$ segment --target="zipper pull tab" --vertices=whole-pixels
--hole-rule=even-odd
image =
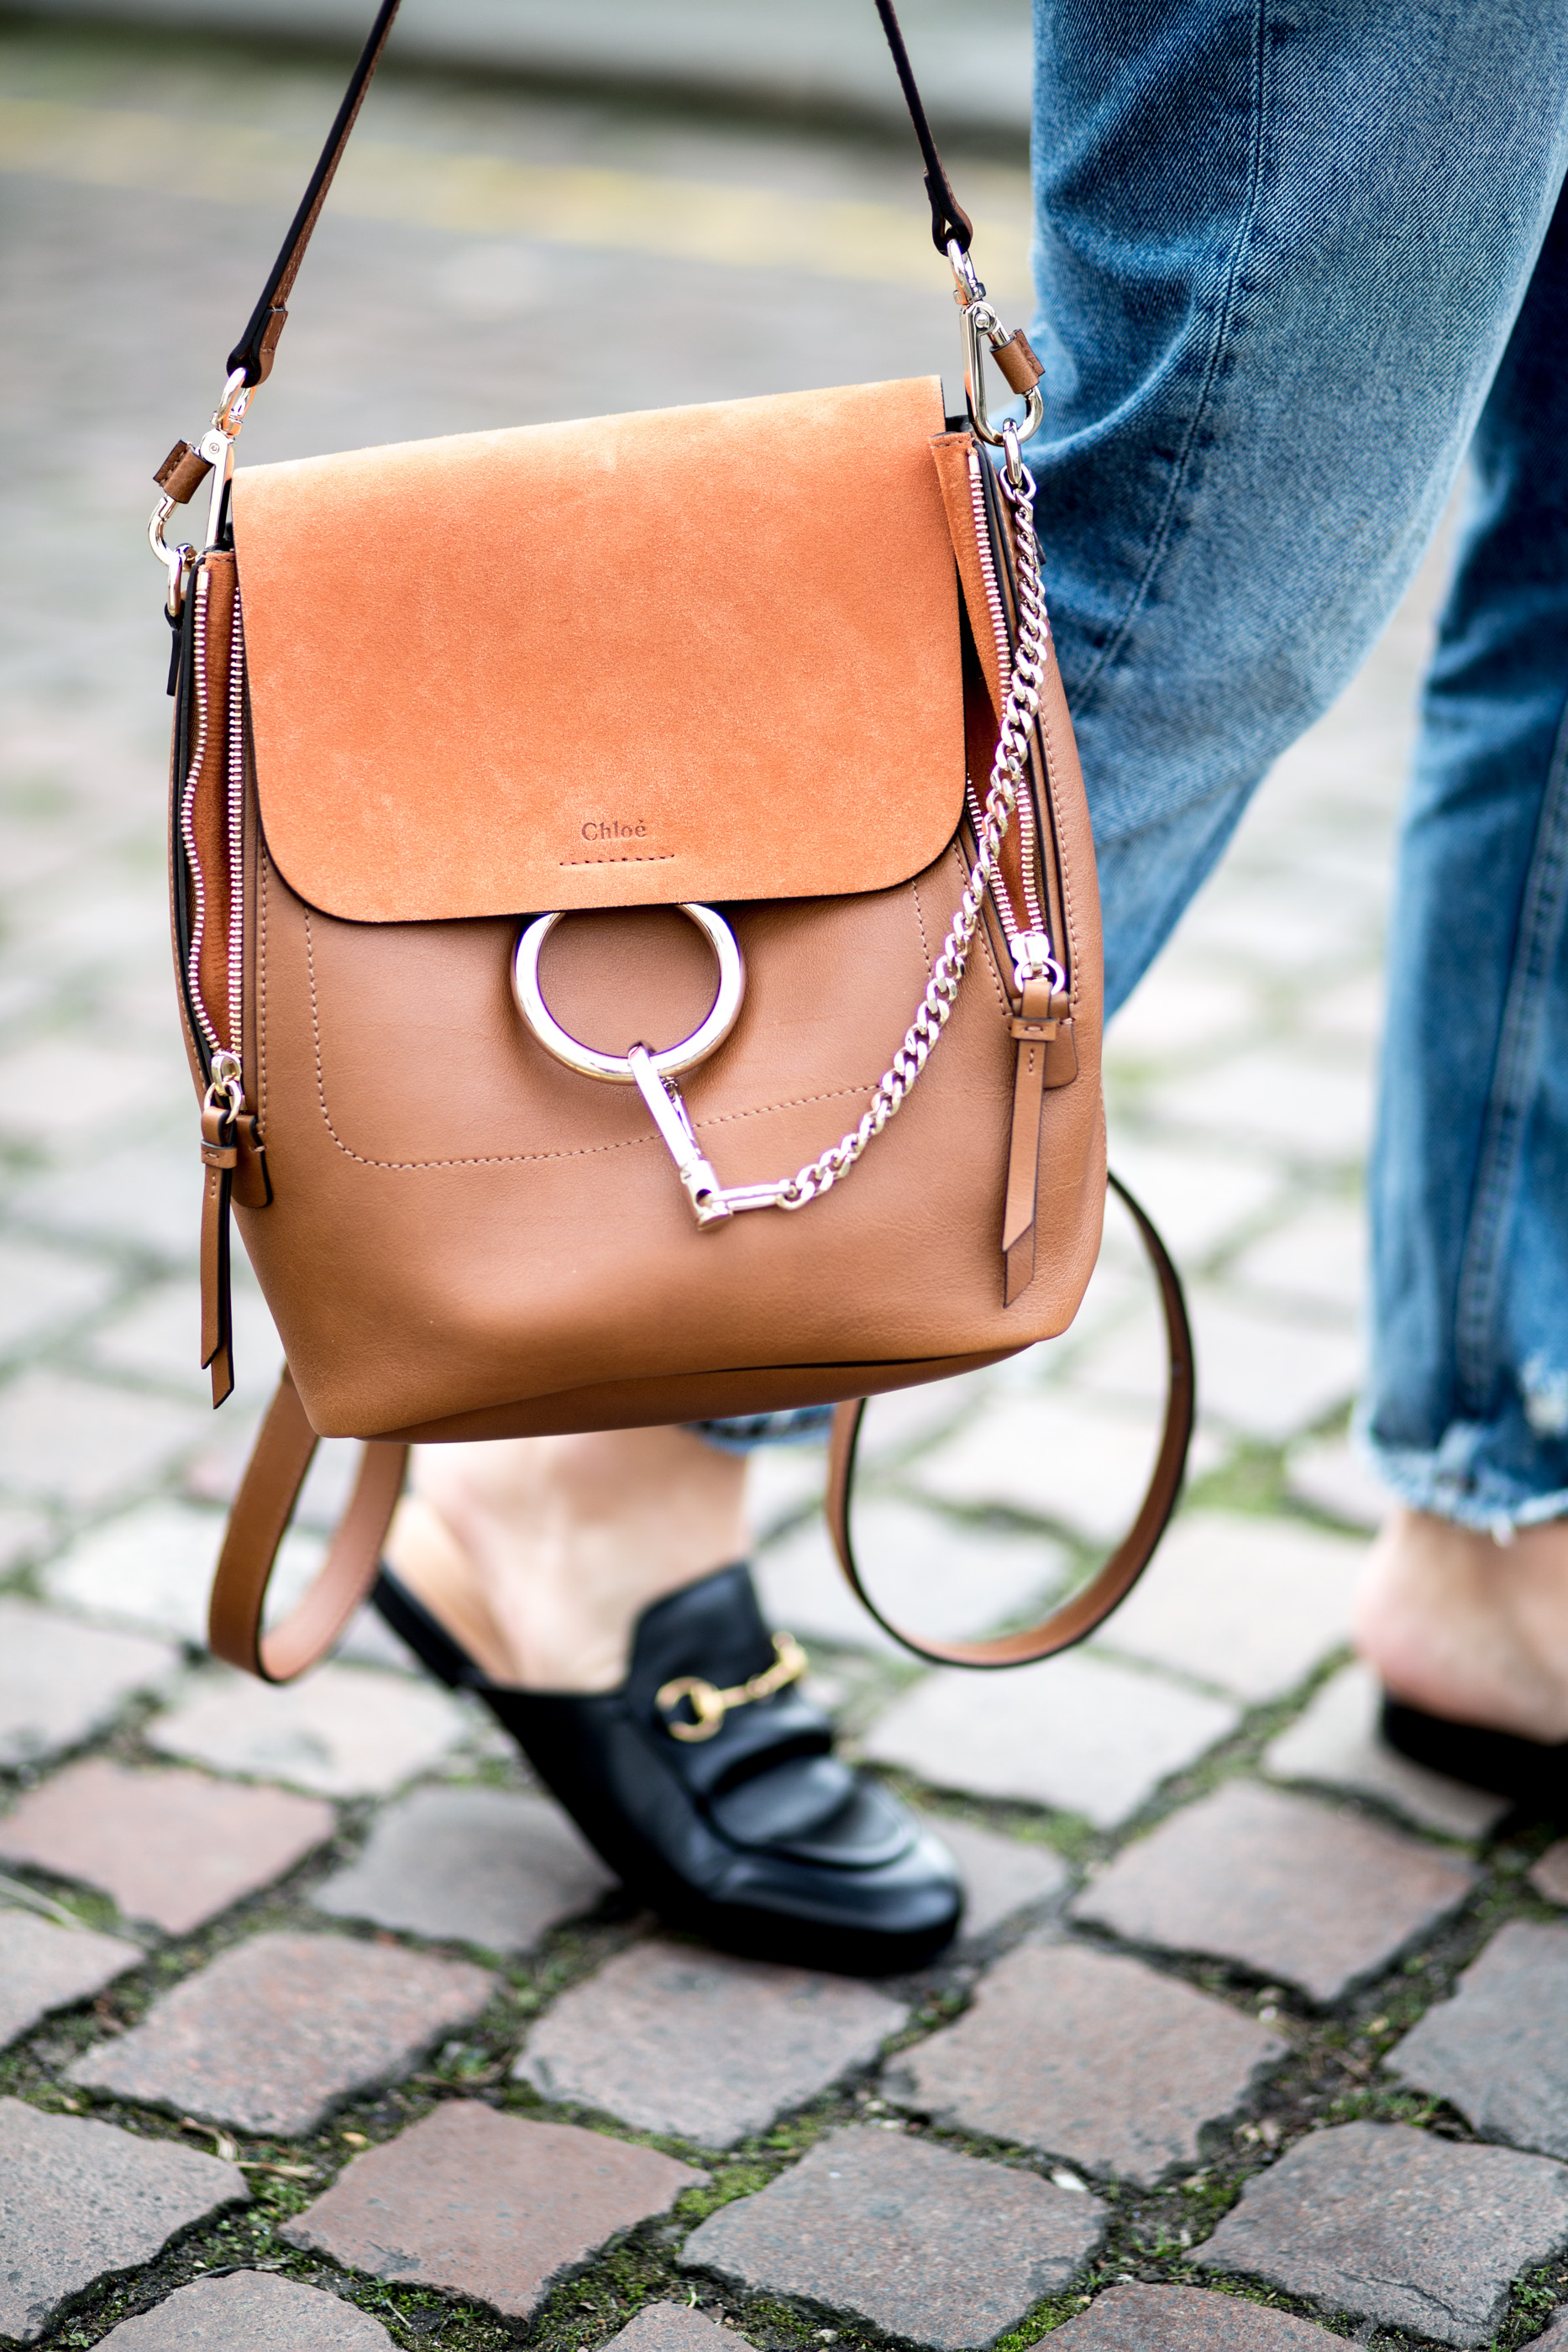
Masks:
[[[225,1402],[234,1387],[230,1250],[230,1215],[234,1174],[238,1162],[237,1123],[244,1101],[235,1056],[219,1054],[215,1058],[201,1116],[201,1156],[204,1175],[201,1237],[202,1367],[211,1370],[214,1408]]]
[[[1032,929],[1017,933],[1009,943],[1015,959],[1015,983],[1021,998],[1031,981],[1047,982],[1050,995],[1063,993],[1068,986],[1065,972],[1053,956],[1050,936],[1042,930]]]

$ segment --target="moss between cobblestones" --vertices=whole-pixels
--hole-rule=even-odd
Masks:
[[[505,2112],[569,2120],[578,2115],[509,2080],[511,2059],[530,2021],[640,1932],[642,1921],[612,1900],[520,1961],[410,1937],[388,1939],[482,1961],[497,1969],[497,1993],[478,2023],[444,2045],[406,2082],[348,2104],[319,2132],[298,2143],[235,2137],[256,2196],[252,2208],[185,2233],[156,2263],[86,2299],[41,2339],[47,2352],[96,2345],[119,2322],[214,2269],[260,2264],[342,2295],[381,2320],[397,2343],[480,2352],[521,2341],[541,2352],[597,2352],[646,2301],[694,2301],[766,2352],[808,2352],[829,2334],[842,2352],[874,2352],[876,2331],[765,2298],[745,2297],[680,2271],[675,2257],[688,2232],[710,2211],[766,2187],[831,2127],[884,2111],[865,2080],[841,2086],[729,2151],[636,2131],[602,2114],[582,2116],[592,2127],[701,2164],[710,2180],[556,2288],[532,2322],[519,2328],[463,2301],[358,2276],[282,2243],[278,2229],[318,2196],[359,2147],[390,2139],[447,2096],[477,2097]],[[1241,2121],[1204,2133],[1201,2163],[1185,2179],[1148,2193],[1091,2179],[1111,2213],[1105,2245],[1072,2293],[1042,2300],[996,2352],[1023,2352],[1082,2309],[1084,2298],[1118,2281],[1185,2282],[1270,2303],[1348,2333],[1354,2327],[1250,2282],[1207,2277],[1190,2257],[1251,2178],[1311,2130],[1360,2117],[1408,2122],[1454,2141],[1475,2137],[1456,2112],[1378,2075],[1379,2062],[1507,1918],[1556,1918],[1524,1877],[1552,1832],[1512,1822],[1481,1858],[1481,1878],[1469,1903],[1418,1951],[1325,2017],[1296,1996],[1218,1961],[1145,1954],[1145,1962],[1253,2015],[1268,2008],[1294,2048]],[[194,1935],[151,1948],[144,1965],[81,2009],[54,2016],[0,2060],[0,2089],[50,2111],[86,2113],[147,2136],[212,2144],[183,2131],[180,2118],[115,2101],[77,2098],[58,2079],[82,2048],[138,2021],[159,1995],[237,1943],[268,1928],[375,1937],[385,1931],[325,1918],[309,1906],[310,1890],[361,1849],[374,1808],[344,1806],[340,1834],[284,1880]],[[1263,1747],[1333,1663],[1281,1704],[1254,1710],[1217,1756],[1165,1788],[1138,1818],[1115,1835],[1030,1808],[908,1792],[968,1821],[1052,1845],[1081,1871],[1219,1781],[1253,1768]],[[979,1967],[962,1954],[908,1982],[912,2022],[886,2046],[900,2049],[937,2030],[967,2007]],[[1568,2293],[1568,2263],[1519,2283],[1494,2352],[1518,2352]],[[915,2117],[905,2128],[975,2158],[1049,2175],[1056,2163],[973,2135],[934,2128]],[[126,1930],[106,1901],[21,1868],[16,1873],[94,1926]],[[150,1762],[139,1707],[97,1751]],[[463,1776],[522,1785],[515,1767],[491,1759],[462,1765]],[[1386,2352],[1411,2352],[1426,2341],[1385,2330],[1372,2340]],[[37,1776],[4,1775],[14,1789]]]
[[[505,1964],[496,1999],[479,2023],[407,2083],[352,2103],[301,2143],[236,2138],[247,2164],[309,2165],[311,2178],[250,2170],[255,2206],[186,2234],[155,2263],[87,2301],[44,2338],[47,2347],[90,2347],[120,2320],[215,2267],[259,2263],[340,2294],[382,2320],[395,2340],[478,2352],[521,2340],[543,2352],[596,2352],[647,2300],[696,2301],[766,2352],[802,2352],[821,2340],[820,2315],[719,2289],[678,2270],[675,2256],[689,2230],[719,2206],[763,2189],[829,2128],[880,2108],[866,2083],[819,2099],[736,2149],[718,2152],[594,2117],[594,2127],[702,2162],[711,2180],[558,2287],[531,2323],[518,2330],[469,2304],[350,2275],[280,2242],[276,2231],[319,2192],[356,2146],[389,2139],[447,2095],[477,2096],[508,2113],[565,2115],[507,2075],[524,2023],[628,1940],[634,1923],[611,1915],[554,1935],[532,1960]],[[1206,2133],[1202,2164],[1184,2179],[1146,2194],[1092,2180],[1111,2211],[1106,2243],[1075,2290],[1040,2303],[997,2352],[1023,2352],[1083,2308],[1083,2298],[1117,2281],[1186,2282],[1268,2302],[1323,2322],[1323,2315],[1273,2292],[1195,2272],[1189,2257],[1251,2178],[1307,2131],[1362,2116],[1411,2122],[1457,2141],[1474,2137],[1454,2112],[1376,2077],[1376,2063],[1507,1916],[1552,1916],[1522,1877],[1547,1832],[1535,1829],[1499,1848],[1470,1906],[1427,1947],[1325,2020],[1276,1988],[1260,1989],[1214,1963],[1155,1962],[1250,2013],[1272,2006],[1296,2047],[1240,2125]],[[58,2112],[67,2099],[52,2078],[87,2043],[141,2015],[157,1993],[240,1938],[267,1927],[323,1927],[304,1898],[338,1855],[329,1853],[200,1935],[154,1954],[130,1979],[79,2011],[51,2020],[0,2064],[0,2085]],[[1514,2352],[1538,2332],[1568,2287],[1568,2265],[1552,2265],[1518,2285],[1496,2352]],[[967,2003],[974,1970],[959,1962],[913,1985],[918,2013],[895,2047],[934,2031]],[[909,2127],[937,2143],[1010,2168],[1050,2173],[1053,2163],[968,2134],[933,2129],[915,2119]],[[151,2137],[183,2137],[179,2119],[111,2101],[79,2108]],[[833,2322],[833,2339],[846,2352],[873,2352],[876,2331]],[[1423,2341],[1385,2332],[1375,2339],[1388,2352]]]

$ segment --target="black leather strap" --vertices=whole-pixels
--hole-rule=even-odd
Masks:
[[[227,358],[229,373],[243,370],[246,384],[255,385],[268,376],[287,311],[287,303],[317,221],[397,15],[400,0],[382,1],[315,170],[270,275],[242,336]],[[972,223],[956,199],[934,142],[892,0],[874,0],[925,165],[925,183],[931,205],[933,241],[944,256],[950,241],[967,253],[972,239]]]
[[[258,302],[241,338],[227,358],[229,373],[244,368],[246,384],[259,383],[269,374],[277,342],[287,316],[287,303],[310,237],[397,14],[401,0],[382,0],[319,159]]]
[[[957,202],[940,160],[923,105],[892,0],[874,0],[925,165],[925,183],[931,207],[933,241],[938,252],[946,257],[948,242],[955,242],[962,252],[968,252],[973,234],[971,221]]]

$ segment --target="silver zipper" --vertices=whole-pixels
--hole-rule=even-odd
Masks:
[[[226,1095],[235,1110],[242,1103],[240,1054],[224,1047],[203,995],[200,967],[206,923],[206,888],[194,835],[193,806],[208,745],[210,724],[206,661],[207,613],[210,573],[204,568],[195,573],[193,662],[197,713],[196,736],[182,793],[179,826],[195,906],[186,964],[189,998],[209,1063],[209,1097],[214,1088]],[[243,773],[235,754],[235,741],[243,723],[243,703],[237,693],[238,612],[236,603],[230,677],[227,751],[227,828],[232,881],[228,952],[228,986],[231,1034],[236,1040],[243,967],[243,891],[238,856],[243,847],[243,806],[238,785]]]
[[[206,628],[209,574],[204,567],[196,575],[193,622],[193,672],[197,715],[196,737],[182,794],[180,829],[194,899],[194,918],[191,931],[186,970],[189,996],[210,1060],[223,1050],[201,992],[200,962],[204,936],[206,911],[205,886],[195,841],[193,824],[194,799],[206,751],[208,733],[208,704],[206,673]]]
[[[236,577],[233,599],[230,662],[226,790],[229,884],[228,987],[229,1034],[237,1067],[243,1050],[242,1023],[245,903],[244,844],[244,629],[239,588]]]
[[[1020,925],[999,868],[991,877],[990,892],[1014,961],[1016,981],[1020,992],[1028,978],[1042,974],[1065,983],[1055,961],[1039,888],[1040,846],[1032,790],[1026,787],[1018,793],[1017,813],[1026,922]],[[968,463],[976,539],[985,594],[996,644],[1001,694],[1005,701],[1011,677],[1011,650],[990,541],[978,452],[971,448]],[[971,825],[977,832],[982,813],[971,779],[966,779],[966,800]]]

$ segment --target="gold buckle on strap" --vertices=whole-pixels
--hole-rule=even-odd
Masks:
[[[688,1742],[705,1741],[718,1732],[729,1709],[770,1697],[800,1678],[809,1666],[806,1653],[791,1633],[780,1632],[773,1635],[775,1664],[742,1685],[721,1690],[701,1677],[686,1676],[669,1681],[657,1691],[655,1704],[665,1717],[665,1727],[673,1738]],[[684,1703],[690,1706],[693,1720],[676,1720],[674,1711]]]

